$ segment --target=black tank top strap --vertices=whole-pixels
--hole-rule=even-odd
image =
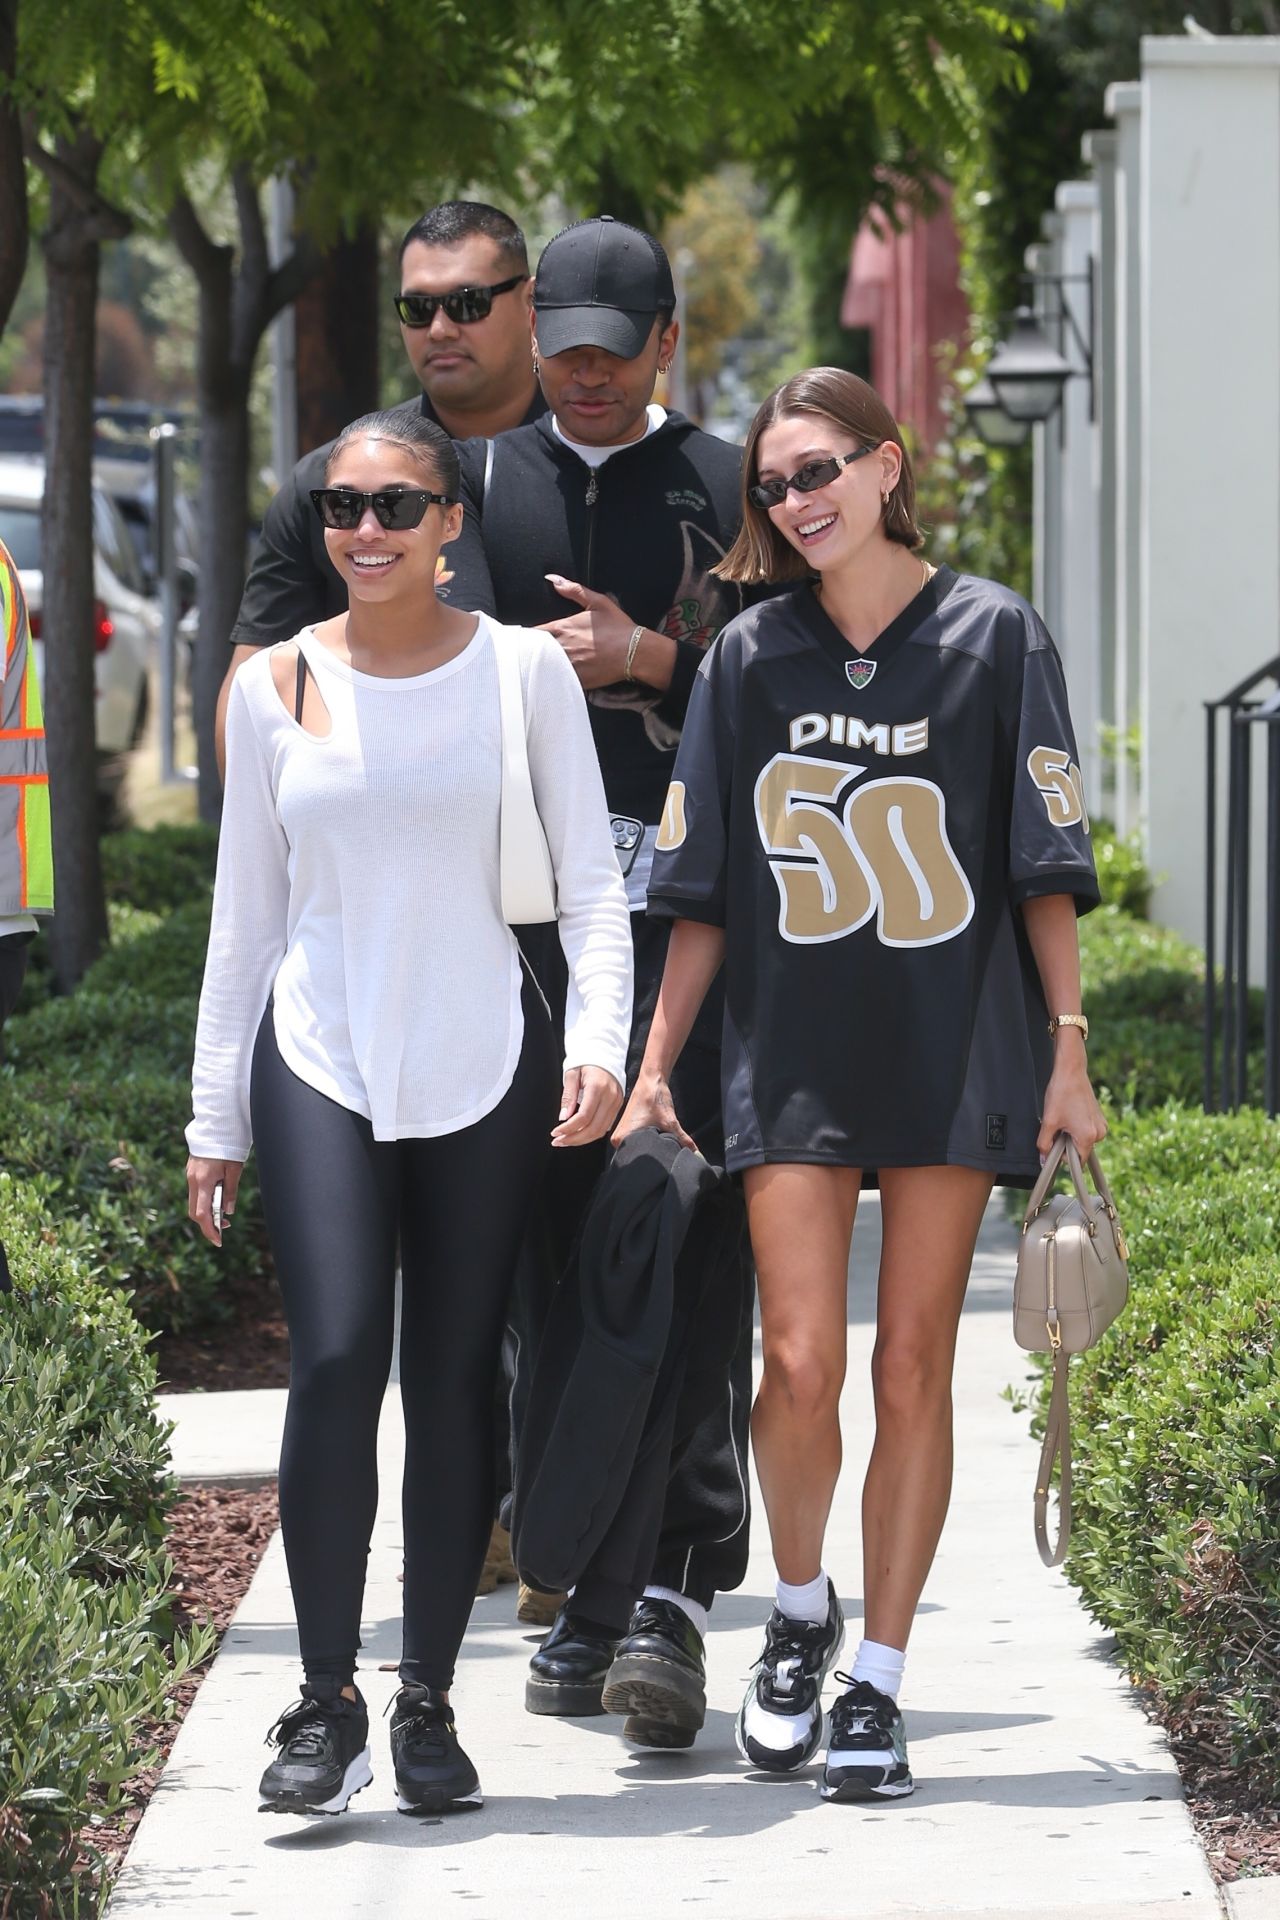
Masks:
[[[304,652],[299,644],[298,650],[295,707],[295,720],[301,726],[302,720],[307,676],[309,671]]]

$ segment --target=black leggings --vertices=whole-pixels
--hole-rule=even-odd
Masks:
[[[494,1500],[493,1393],[513,1272],[529,1211],[550,1150],[561,1081],[545,1006],[525,979],[523,1047],[512,1085],[493,1111],[460,1132],[431,1138],[375,1143],[369,1122],[304,1084],[280,1059],[269,1007],[256,1039],[250,1105],[264,1210],[291,1337],[291,1377],[279,1477],[280,1516],[306,1676],[333,1676],[345,1685],[354,1676],[368,1552],[377,1504],[376,1436],[392,1354],[397,1240],[402,1270],[400,1378],[405,1427],[403,1680],[448,1688],[488,1543]]]

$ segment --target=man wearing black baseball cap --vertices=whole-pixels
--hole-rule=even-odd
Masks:
[[[595,346],[622,360],[633,360],[644,352],[659,313],[671,319],[677,301],[667,256],[658,242],[644,232],[606,216],[568,227],[544,250],[535,281],[534,301],[539,352],[547,359],[576,347]]]
[[[465,523],[451,554],[454,579],[444,591],[457,606],[488,611],[504,623],[545,626],[562,644],[585,690],[631,910],[636,969],[632,1070],[641,1057],[661,977],[669,924],[645,913],[646,888],[657,830],[693,679],[712,639],[742,605],[740,590],[710,572],[736,536],[740,519],[740,452],[653,401],[657,377],[668,370],[679,339],[671,268],[657,239],[620,221],[601,216],[567,227],[543,250],[534,285],[531,347],[549,413],[496,439],[465,442],[460,449]],[[739,1268],[741,1317],[736,1352],[717,1404],[671,1466],[657,1554],[642,1594],[617,1543],[587,1570],[531,1666],[525,1704],[540,1713],[622,1712],[627,1737],[645,1747],[688,1747],[704,1719],[706,1611],[717,1592],[737,1587],[745,1574],[748,1524],[747,1463],[753,1277],[744,1234]],[[515,1400],[517,1453],[528,1366],[552,1289],[564,1267],[607,1151],[604,1144],[554,1158],[545,1199],[537,1274],[525,1273],[516,1303],[523,1343]],[[709,997],[680,1063],[679,1111],[709,1159],[724,1157],[719,1082],[720,1010]],[[521,930],[521,940],[554,1009],[564,1010],[565,972],[554,928]],[[635,1490],[633,1541],[654,1532],[651,1496]]]

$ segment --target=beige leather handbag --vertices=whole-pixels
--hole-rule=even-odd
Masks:
[[[1038,1550],[1046,1566],[1057,1566],[1066,1554],[1071,1528],[1071,1458],[1067,1369],[1070,1356],[1093,1346],[1122,1309],[1128,1296],[1127,1249],[1113,1199],[1095,1152],[1086,1163],[1097,1193],[1087,1192],[1079,1152],[1069,1134],[1059,1132],[1029,1200],[1023,1224],[1014,1285],[1014,1336],[1021,1349],[1053,1354],[1053,1384],[1035,1489],[1034,1524]],[[1052,1549],[1047,1538],[1047,1509],[1053,1466],[1060,1459],[1058,1540]],[[1065,1156],[1074,1192],[1052,1196],[1052,1184]]]

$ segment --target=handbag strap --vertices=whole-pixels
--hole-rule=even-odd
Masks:
[[[1090,1197],[1084,1182],[1084,1171],[1086,1166],[1098,1196],[1103,1202],[1121,1258],[1128,1258],[1112,1193],[1094,1148],[1086,1161],[1082,1162],[1073,1137],[1064,1131],[1057,1134],[1038,1179],[1029,1197],[1024,1219],[1024,1230],[1034,1219],[1046,1202],[1064,1157],[1079,1201],[1087,1216],[1090,1211]]]
[[[1070,1356],[1059,1346],[1054,1355],[1052,1388],[1035,1488],[1034,1523],[1036,1543],[1043,1563],[1050,1568],[1060,1565],[1066,1554],[1072,1525],[1070,1416],[1067,1377]],[[1054,1463],[1060,1461],[1058,1531],[1056,1544],[1051,1547],[1048,1538],[1047,1513]]]
[[[517,812],[536,817],[536,806],[528,757],[525,712],[516,642],[496,632],[491,634],[497,668],[502,745],[502,772],[500,814],[500,882],[503,898],[514,897],[512,889],[518,885],[518,848],[529,841],[517,831]]]

